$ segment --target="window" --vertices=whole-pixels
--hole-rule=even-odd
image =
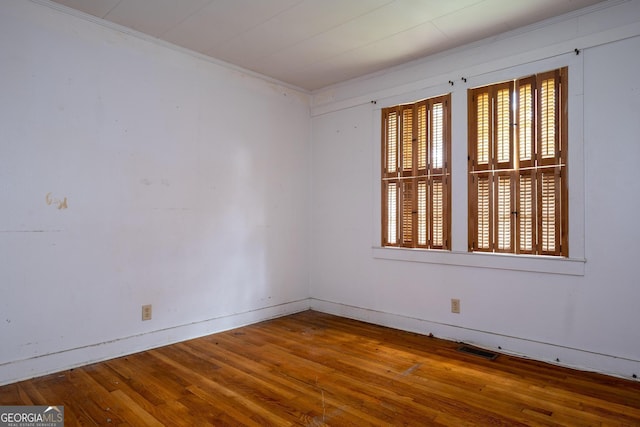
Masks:
[[[469,251],[500,252],[522,254],[568,256],[567,122],[567,67],[515,80],[468,90],[469,122],[468,168],[469,172]]]
[[[450,115],[449,110],[450,94],[409,104],[391,107],[382,109],[382,246],[394,246],[414,248],[449,249],[451,213],[450,204],[450,175],[449,162],[451,150],[450,135]]]

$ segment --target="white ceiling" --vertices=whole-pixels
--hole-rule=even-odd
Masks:
[[[174,44],[236,65],[310,91],[501,33],[597,3],[602,0],[52,0],[58,3],[138,31]]]

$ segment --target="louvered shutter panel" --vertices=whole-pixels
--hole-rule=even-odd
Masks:
[[[418,180],[417,197],[417,238],[417,246],[422,247],[428,247],[428,204],[427,206],[428,193],[427,180],[425,179]]]
[[[446,242],[445,217],[445,187],[442,176],[437,178],[433,178],[431,188],[431,225],[431,246],[435,248],[444,248]]]
[[[415,183],[411,180],[403,180],[401,184],[402,191],[401,195],[402,203],[401,207],[402,211],[401,216],[402,220],[401,229],[402,236],[401,237],[401,242],[402,246],[413,247],[415,242],[414,233],[414,217],[417,213],[415,207]]]
[[[558,170],[552,170],[550,171],[543,171],[538,173],[539,179],[538,184],[539,188],[538,193],[538,204],[539,218],[538,229],[540,252],[547,255],[560,255],[560,175]]]
[[[535,154],[536,152],[534,143],[536,133],[534,116],[535,112],[535,89],[536,79],[533,77],[518,80],[516,91],[517,118],[516,135],[516,144],[518,164],[520,168],[526,168],[533,167],[535,163]]]
[[[414,151],[413,147],[414,143],[413,138],[413,107],[404,107],[402,111],[402,130],[401,134],[402,138],[401,150],[402,166],[402,176],[412,176],[414,168]]]
[[[442,102],[438,102],[433,104],[431,111],[431,143],[430,164],[432,173],[441,173],[444,166],[445,156],[444,131],[444,106]]]
[[[515,219],[515,225],[516,233],[515,237],[516,253],[529,254],[536,253],[537,249],[536,245],[537,239],[536,212],[537,188],[534,168],[536,163],[536,138],[535,115],[536,107],[535,103],[536,85],[535,77],[520,78],[516,83],[516,129],[515,133],[516,141],[515,145],[517,166],[522,169],[518,175],[515,194],[515,204],[517,215]]]
[[[417,181],[416,200],[416,223],[414,226],[416,229],[416,247],[426,248],[429,247],[429,239],[428,234],[429,226],[428,210],[430,205],[428,202],[428,179],[426,178],[428,170],[428,137],[429,127],[428,118],[429,114],[427,101],[423,101],[416,104],[414,114],[416,118],[414,127],[415,131],[416,158],[415,175],[419,177]]]
[[[474,170],[486,170],[490,168],[491,150],[491,139],[492,129],[490,115],[490,108],[491,102],[488,89],[481,92],[477,91],[471,97],[475,100],[472,113],[474,118],[473,123],[475,124],[470,126],[474,133],[472,138],[474,143],[474,150],[471,151],[474,162],[473,166]]]
[[[382,202],[383,206],[382,217],[382,241],[384,246],[394,246],[399,244],[399,195],[397,179],[398,174],[399,132],[399,112],[397,108],[383,109],[382,132],[383,137],[382,152]]]
[[[492,204],[490,203],[492,196],[491,176],[487,174],[483,174],[476,177],[477,186],[476,189],[476,204],[475,208],[476,212],[476,243],[474,249],[482,251],[489,251],[493,248],[491,239],[492,235]]]
[[[386,186],[387,219],[386,224],[387,238],[386,243],[390,245],[396,245],[399,243],[398,236],[398,218],[399,214],[398,205],[398,186],[396,182],[388,182]]]
[[[495,224],[494,229],[496,233],[494,241],[496,251],[501,252],[512,252],[513,246],[512,242],[513,230],[512,212],[513,212],[512,202],[513,198],[512,189],[512,177],[510,173],[500,173],[495,176],[495,201],[496,205],[495,216]]]
[[[428,120],[428,107],[426,102],[422,102],[417,105],[417,164],[418,174],[422,175],[426,174],[427,164],[427,148],[428,140],[427,142]]]
[[[450,194],[448,162],[450,154],[449,133],[449,111],[448,107],[449,97],[443,97],[432,100],[430,110],[430,136],[429,141],[430,145],[429,164],[431,178],[430,182],[431,224],[430,244],[432,248],[443,249],[449,249],[450,229],[449,224],[451,215],[449,202]]]
[[[513,148],[512,139],[512,122],[513,124],[511,103],[513,88],[513,83],[509,82],[494,86],[493,95],[493,109],[494,131],[493,139],[494,145],[492,151],[495,169],[508,169],[512,168],[512,152]]]
[[[559,99],[559,124],[559,161],[561,166],[559,171],[560,179],[559,186],[560,184],[560,242],[559,255],[568,257],[569,246],[568,235],[569,230],[568,225],[569,216],[568,213],[569,208],[568,185],[567,173],[568,169],[567,159],[568,153],[568,85],[567,79],[568,75],[568,68],[565,67],[558,70],[558,79],[559,89],[558,93]]]
[[[415,217],[417,213],[416,208],[416,187],[413,180],[403,180],[400,184],[401,192],[402,208],[401,217],[402,221],[401,228],[401,245],[407,247],[414,247],[416,239],[414,231]],[[402,107],[402,142],[401,146],[402,168],[402,177],[412,177],[415,169],[414,164],[414,156],[415,152],[414,147],[414,109],[412,105]]]
[[[469,246],[472,251],[493,251],[493,231],[494,225],[492,208],[493,182],[491,171],[492,163],[492,146],[493,124],[491,109],[492,101],[490,88],[481,88],[468,91],[471,101],[469,109],[469,170],[470,174],[469,189],[469,210],[470,214],[469,229]]]
[[[566,154],[562,153],[561,137],[563,130],[562,122],[566,120],[566,94],[562,96],[561,77],[567,73],[565,68],[537,75],[538,99],[538,130],[537,153],[538,177],[537,181],[538,213],[538,249],[541,254],[550,255],[567,255],[566,238],[562,235],[568,230],[561,228],[566,222],[566,185],[563,180],[566,175]]]
[[[560,132],[560,111],[559,94],[560,86],[559,84],[560,74],[559,70],[541,74],[537,76],[538,96],[538,145],[537,149],[538,159],[538,166],[555,165],[560,164],[560,146],[559,142]]]
[[[395,174],[397,171],[398,141],[398,111],[388,111],[387,116],[385,133],[386,139],[385,149],[386,165],[385,172],[388,174]]]
[[[512,109],[513,83],[507,82],[498,85],[494,85],[491,92],[493,96],[492,102],[493,106],[492,110],[494,126],[493,143],[493,165],[495,171],[511,170],[513,166]],[[494,250],[498,252],[513,252],[513,224],[512,217],[514,209],[512,205],[513,201],[512,180],[510,172],[498,172],[494,177],[494,232]]]
[[[517,212],[518,211],[516,227],[517,249],[517,253],[529,254],[534,253],[536,246],[536,218],[535,211],[537,197],[535,190],[536,186],[535,171],[528,170],[520,173],[517,189],[517,195],[516,199],[518,204]]]

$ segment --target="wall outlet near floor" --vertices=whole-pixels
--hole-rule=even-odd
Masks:
[[[150,304],[146,305],[143,305],[142,308],[142,321],[151,320],[152,316],[152,305]]]
[[[451,299],[451,312],[459,314],[460,312],[460,299]]]

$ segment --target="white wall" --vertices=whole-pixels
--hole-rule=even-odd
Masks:
[[[466,342],[549,361],[631,378],[633,374],[640,375],[640,309],[640,283],[636,269],[640,236],[637,213],[640,208],[640,169],[635,165],[640,157],[640,56],[640,1],[614,1],[520,30],[314,93],[313,106],[311,272],[310,279],[312,307],[320,310]],[[570,260],[561,260],[467,253],[466,120],[466,89],[564,66],[569,66],[569,116]],[[453,194],[453,249],[451,253],[385,249],[379,247],[380,108],[448,92],[452,92]],[[461,314],[450,314],[450,298],[461,298]]]
[[[0,384],[204,334],[308,308],[308,176],[310,148],[309,96],[181,51],[30,2],[19,0],[3,0],[0,6],[0,298]],[[153,320],[141,322],[142,304],[153,304]]]

